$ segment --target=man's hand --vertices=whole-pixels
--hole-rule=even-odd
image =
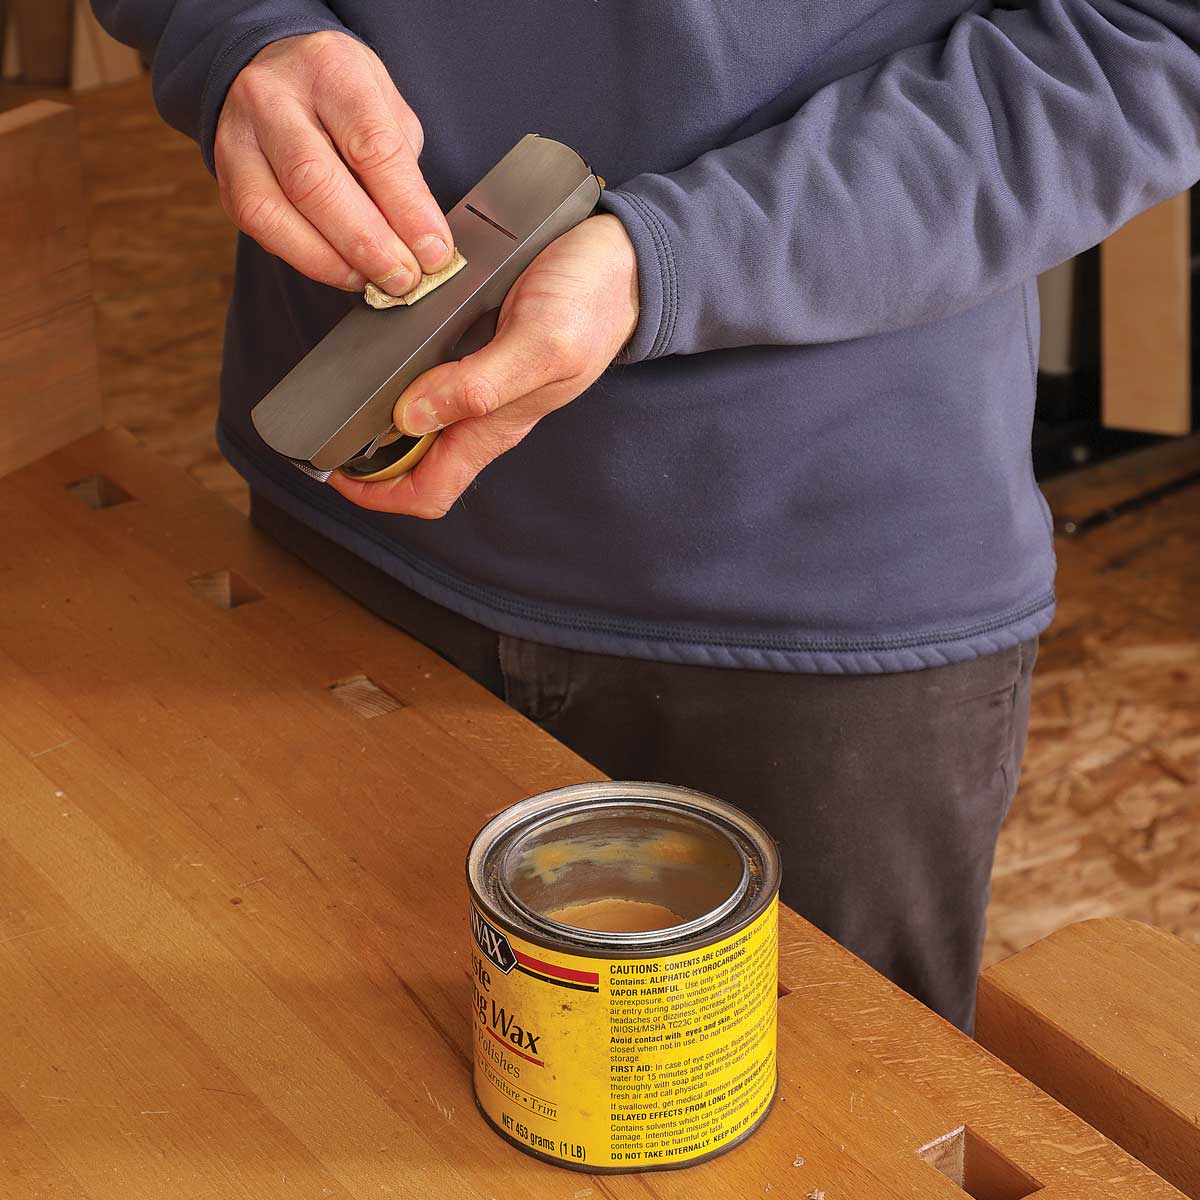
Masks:
[[[397,91],[380,59],[364,45],[344,34],[329,32],[287,38],[267,46],[237,75],[225,98],[215,138],[215,164],[223,206],[236,225],[269,251],[316,281],[359,292],[369,279],[393,295],[405,294],[427,273],[446,265],[452,249],[450,230],[417,165],[424,135],[419,121]]]
[[[632,335],[638,319],[637,261],[632,243],[616,216],[592,216],[548,246],[516,281],[501,307],[495,337],[487,346],[461,360],[436,367],[418,378],[398,399],[394,413],[396,426],[412,436],[447,427],[413,471],[395,480],[366,483],[335,473],[328,482],[343,496],[364,508],[428,518],[442,517],[485,466],[521,441],[542,417],[574,399],[596,381]]]

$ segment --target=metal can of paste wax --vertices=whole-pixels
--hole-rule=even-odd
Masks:
[[[497,1132],[521,1149],[553,1163],[591,1171],[634,1171],[690,1165],[728,1149],[748,1135],[766,1115],[776,1092],[777,906],[780,871],[776,845],[759,825],[732,805],[684,788],[638,783],[595,783],[567,787],[522,801],[490,820],[471,845],[467,866],[472,905],[474,1085],[478,1106]]]

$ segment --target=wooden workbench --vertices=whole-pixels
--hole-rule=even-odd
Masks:
[[[1192,1197],[1200,1199],[1200,947],[1138,922],[1109,918],[1072,924],[988,969],[980,979],[978,1039],[992,1051]]]
[[[785,912],[781,937],[780,1098],[761,1130],[734,1152],[686,1172],[597,1178],[543,1165],[503,1143],[477,1116],[471,1096],[467,903],[461,863],[470,838],[489,814],[536,790],[598,776],[594,770],[420,646],[374,619],[249,528],[244,518],[118,433],[96,433],[0,481],[0,1173],[4,1200],[234,1200],[426,1198],[824,1197],[962,1197],[956,1177],[980,1200],[1016,1200],[1043,1185],[1042,1200],[1180,1195],[1061,1106],[798,919]]]

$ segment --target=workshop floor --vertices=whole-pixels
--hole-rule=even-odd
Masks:
[[[1060,615],[1041,644],[1029,748],[1019,795],[1002,837],[996,870],[987,957],[989,963],[1074,920],[1115,914],[1145,920],[1200,942],[1200,486],[1076,537],[1058,539]],[[194,146],[162,124],[152,110],[147,86],[141,82],[82,95],[78,100],[88,192],[103,386],[109,419],[130,429],[151,447],[241,508],[245,506],[245,488],[219,457],[212,438],[223,317],[232,277],[232,235]],[[1091,503],[1086,472],[1047,488],[1056,513]],[[1200,448],[1193,447],[1193,466],[1200,467]],[[1109,478],[1120,489],[1120,468]]]

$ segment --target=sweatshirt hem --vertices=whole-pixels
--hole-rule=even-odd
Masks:
[[[235,432],[219,422],[216,436],[222,452],[245,479],[271,501],[425,598],[501,634],[573,650],[688,665],[812,674],[876,674],[919,670],[979,658],[1036,637],[1051,624],[1056,603],[1052,589],[1016,609],[955,629],[908,634],[852,638],[748,634],[582,614],[514,597],[496,589],[472,583],[394,543],[380,538],[370,530],[352,527],[321,495],[302,495],[252,459]]]

